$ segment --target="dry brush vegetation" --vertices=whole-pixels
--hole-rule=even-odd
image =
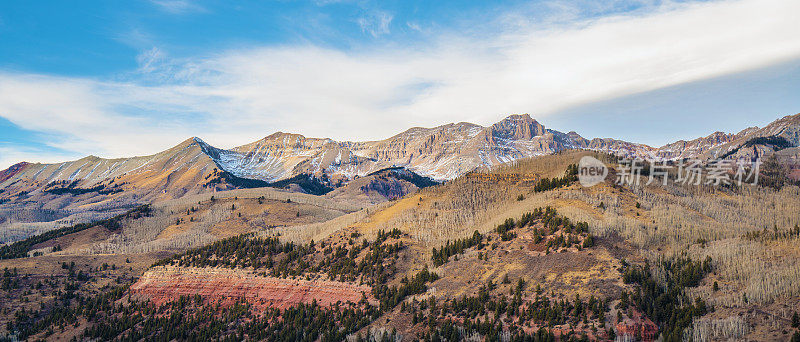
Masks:
[[[102,241],[58,253],[62,255],[101,254],[128,254],[183,250],[208,244],[223,237],[256,230],[263,236],[279,236],[284,242],[305,243],[324,240],[340,232],[358,231],[360,238],[374,240],[379,232],[400,231],[406,234],[415,254],[407,253],[414,263],[430,261],[431,251],[457,239],[470,237],[476,230],[482,234],[492,231],[507,218],[516,218],[536,208],[550,206],[574,222],[587,221],[591,234],[602,239],[622,241],[637,254],[634,262],[651,261],[653,278],[664,288],[671,273],[658,262],[684,257],[697,261],[712,260],[713,270],[699,285],[685,290],[686,298],[700,298],[717,312],[694,320],[682,335],[696,341],[750,338],[766,330],[783,330],[793,313],[784,303],[797,303],[800,296],[800,230],[794,227],[800,223],[800,187],[786,186],[779,190],[755,186],[720,188],[678,185],[671,181],[666,185],[620,186],[607,182],[588,189],[575,184],[546,191],[536,191],[537,181],[543,178],[560,177],[568,167],[587,155],[595,156],[612,166],[614,158],[588,151],[573,151],[554,155],[527,159],[461,177],[445,184],[427,188],[401,199],[365,208],[319,196],[293,193],[272,189],[247,189],[188,196],[153,204],[153,215],[126,222],[121,230]],[[492,270],[497,277],[509,271]],[[463,255],[474,259],[477,252]]]
[[[385,211],[393,211],[390,218],[369,215],[361,221],[372,229],[401,229],[426,248],[442,246],[447,241],[469,236],[473,231],[487,232],[508,217],[514,217],[537,207],[552,206],[571,220],[589,222],[593,234],[606,238],[621,237],[637,250],[641,257],[654,261],[686,256],[699,261],[710,257],[714,266],[713,276],[699,287],[687,290],[690,298],[699,297],[718,310],[734,315],[743,308],[756,306],[765,308],[774,303],[794,302],[800,295],[800,250],[796,249],[800,235],[792,230],[800,221],[800,187],[786,186],[779,190],[751,185],[728,188],[680,185],[670,181],[665,185],[642,185],[648,180],[644,177],[640,186],[618,186],[608,182],[592,188],[583,188],[577,185],[550,191],[535,193],[530,184],[506,182],[491,183],[468,177],[462,177],[447,184],[422,190],[419,194],[387,205]],[[748,326],[762,318],[746,317],[739,319],[720,317],[697,320],[686,332],[698,340],[738,338],[754,333]],[[569,164],[592,152],[573,152],[560,155],[529,159],[504,166],[491,172],[503,174],[536,174],[542,177],[559,176]],[[765,309],[776,321],[789,320],[792,310],[776,311]],[[712,290],[711,281],[719,283],[720,291]]]

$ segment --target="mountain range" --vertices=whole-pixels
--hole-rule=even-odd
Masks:
[[[308,138],[298,134],[277,132],[255,142],[230,149],[216,148],[195,137],[165,151],[149,156],[114,159],[106,159],[90,156],[74,161],[51,164],[17,164],[0,173],[0,190],[21,185],[43,187],[60,184],[82,189],[117,187],[132,184],[155,189],[174,197],[212,185],[223,187],[236,187],[235,179],[269,183],[282,181],[303,175],[316,178],[331,188],[339,187],[354,179],[386,168],[403,167],[420,175],[443,182],[477,169],[485,169],[522,158],[555,153],[566,149],[587,149],[612,153],[623,156],[652,159],[713,158],[754,158],[777,151],[782,160],[796,165],[800,151],[800,114],[782,118],[762,128],[752,127],[735,134],[719,132],[689,141],[679,141],[657,148],[642,144],[607,138],[586,139],[575,132],[563,133],[546,127],[526,114],[510,116],[488,127],[465,122],[448,124],[432,128],[415,127],[384,140],[362,142],[336,141],[325,138]]]
[[[485,170],[520,159],[582,149],[653,160],[736,158],[752,159],[773,154],[791,169],[789,176],[800,180],[800,114],[781,118],[762,128],[752,127],[735,134],[719,132],[689,141],[679,141],[659,147],[609,138],[586,139],[574,131],[566,133],[547,128],[527,114],[516,114],[489,126],[460,122],[429,128],[414,127],[384,140],[356,142],[307,137],[297,134],[278,132],[252,143],[228,149],[217,148],[196,137],[190,138],[171,148],[153,155],[111,159],[89,156],[73,161],[49,164],[21,162],[0,172],[0,242],[12,241],[59,227],[106,218],[123,213],[139,205],[200,194],[237,189],[272,187],[282,191],[325,196],[329,200],[364,207],[402,197],[423,187],[451,180],[475,170]]]
[[[762,182],[751,187],[699,186],[676,181],[650,186],[621,185],[609,179],[590,188],[577,184],[575,164],[588,155],[601,159],[615,173],[623,164],[606,153],[654,160],[771,158],[762,175],[774,180],[772,157],[797,170],[800,115],[784,117],[762,128],[748,128],[736,134],[717,132],[705,137],[655,147],[613,139],[590,139],[549,129],[527,115],[512,115],[488,127],[465,123],[411,129],[382,141],[344,142],[279,133],[237,148],[220,149],[194,137],[153,156],[107,159],[92,156],[61,164],[17,164],[0,173],[0,293],[0,333],[20,340],[113,339],[179,339],[201,330],[198,339],[282,339],[358,340],[358,336],[389,331],[400,340],[467,339],[462,331],[476,331],[469,339],[501,340],[503,335],[536,333],[536,337],[508,337],[517,340],[623,340],[712,340],[785,341],[800,339],[794,311],[800,301],[798,276],[800,227],[800,190],[794,183]],[[322,326],[329,327],[329,338],[312,337]],[[47,329],[61,321],[64,329]]]

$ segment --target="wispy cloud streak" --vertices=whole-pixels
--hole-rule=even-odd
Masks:
[[[480,38],[444,32],[425,46],[373,48],[347,52],[314,46],[257,47],[227,51],[208,57],[169,61],[157,50],[142,55],[140,63],[147,74],[126,82],[8,73],[0,74],[0,115],[21,127],[66,137],[52,143],[76,152],[115,156],[151,153],[196,134],[223,147],[245,143],[278,130],[342,139],[378,139],[396,133],[398,128],[466,120],[487,124],[508,113],[527,112],[543,117],[569,107],[743,71],[800,58],[800,40],[793,15],[800,12],[800,2],[789,0],[741,0],[664,5],[630,15],[617,15],[545,27],[534,23]]]

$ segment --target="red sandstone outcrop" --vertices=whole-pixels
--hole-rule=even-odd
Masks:
[[[0,183],[1,183],[17,174],[30,164],[26,162],[22,162],[13,165],[7,169],[5,170],[0,171]]]
[[[658,326],[650,320],[637,311],[634,311],[634,316],[616,324],[616,332],[617,336],[625,336],[634,337],[643,341],[655,341],[658,336]]]
[[[365,294],[370,301],[370,287],[335,281],[314,281],[286,279],[256,275],[250,271],[218,268],[188,268],[169,266],[158,266],[148,271],[129,289],[132,295],[149,299],[158,305],[185,296],[201,295],[204,299],[221,304],[230,304],[239,299],[245,299],[256,307],[265,307],[286,308],[299,303],[311,303],[315,300],[319,305],[329,306],[338,302],[359,302]]]

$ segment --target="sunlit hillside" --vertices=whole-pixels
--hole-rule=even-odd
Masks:
[[[476,339],[495,335],[539,339],[609,339],[627,334],[637,339],[765,340],[786,339],[800,298],[800,255],[794,247],[800,237],[800,188],[787,185],[779,189],[754,185],[723,187],[683,185],[669,179],[666,184],[628,185],[610,180],[587,189],[577,182],[576,166],[585,155],[603,160],[615,174],[621,167],[614,156],[591,151],[571,151],[516,161],[490,170],[476,171],[388,202],[364,207],[320,196],[263,188],[225,191],[157,202],[106,221],[54,231],[45,237],[4,247],[0,268],[9,269],[4,276],[4,325],[27,338],[103,338],[113,336],[171,336],[150,309],[192,313],[170,324],[193,336],[232,336],[241,325],[252,339],[257,328],[296,334],[316,326],[316,338],[386,336],[402,339],[458,337]],[[317,319],[328,316],[342,326],[278,324],[269,317],[299,313],[299,309]],[[64,294],[113,302],[120,307],[87,307],[91,302],[67,299]],[[222,327],[198,332],[193,324]],[[351,314],[360,312],[366,320],[350,321]],[[202,314],[208,310],[222,310],[223,316]],[[117,319],[130,320],[130,326],[118,326]],[[55,305],[69,301],[68,312]],[[37,322],[55,322],[59,330]]]

